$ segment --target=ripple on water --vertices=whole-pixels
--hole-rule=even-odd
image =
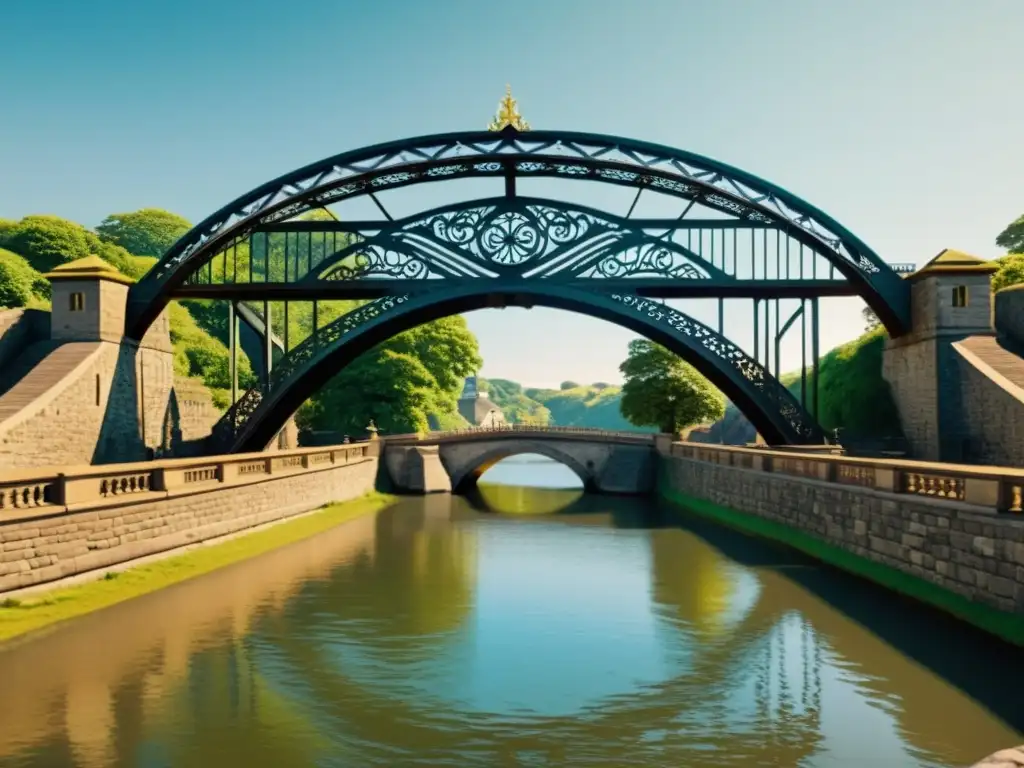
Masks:
[[[518,517],[479,511],[485,501],[443,497],[404,500],[374,521],[332,533],[312,543],[121,606],[0,656],[0,765],[33,768],[135,764],[146,766],[358,766],[627,765],[948,766],[965,764],[1021,737],[968,695],[879,638],[883,628],[852,620],[836,606],[868,597],[882,605],[890,598],[880,591],[847,583],[730,532],[663,527],[634,501],[582,497],[549,490],[536,497],[537,509],[560,505],[563,515]],[[964,664],[997,653],[983,646],[961,657]],[[507,497],[529,506],[532,493],[521,489]],[[935,628],[918,615],[923,643]],[[999,657],[1007,676],[1020,669]]]

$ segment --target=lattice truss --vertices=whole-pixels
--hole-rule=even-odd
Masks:
[[[514,278],[580,281],[639,279],[670,281],[705,281],[709,297],[715,289],[749,283],[787,283],[821,295],[857,292],[829,261],[778,229],[727,220],[704,220],[696,227],[683,220],[632,220],[591,209],[551,201],[518,197],[488,199],[390,222],[306,223],[289,228],[262,229],[249,236],[246,248],[235,244],[219,253],[185,282],[189,287],[248,283],[303,284],[312,290],[317,281],[442,280]],[[380,283],[377,290],[404,290],[410,286]],[[339,296],[337,289],[323,295]]]
[[[902,331],[909,318],[908,290],[899,275],[845,228],[795,195],[730,166],[691,153],[627,139],[556,131],[447,134],[380,145],[335,156],[278,178],[241,197],[201,223],[173,247],[131,293],[129,335],[137,336],[186,282],[190,286],[259,281],[291,283],[306,278],[322,259],[336,265],[330,273],[318,268],[317,276],[332,281],[372,277],[450,279],[515,274],[527,278],[661,277],[663,280],[703,281],[829,280],[851,283],[847,293],[861,293],[891,330]],[[399,222],[378,221],[375,233],[367,227],[324,226],[320,233],[306,231],[306,244],[302,244],[298,229],[291,235],[295,270],[287,275],[271,275],[274,263],[259,254],[286,245],[289,222],[307,211],[411,185],[470,178],[504,178],[507,196],[514,202],[480,201]],[[630,223],[629,217],[534,200],[533,204],[516,198],[516,183],[538,178],[598,182],[684,200],[682,215],[676,221]],[[330,248],[340,237],[357,237],[361,244],[341,254]],[[695,223],[694,218],[703,210],[718,218]],[[260,269],[261,257],[272,265]]]

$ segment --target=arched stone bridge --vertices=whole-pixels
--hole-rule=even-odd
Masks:
[[[398,491],[407,493],[464,492],[473,487],[484,472],[502,459],[521,454],[540,454],[565,465],[578,475],[587,491],[622,494],[646,494],[652,490],[655,470],[654,435],[583,428],[513,424],[489,428],[475,428],[385,437],[382,455],[389,478]]]

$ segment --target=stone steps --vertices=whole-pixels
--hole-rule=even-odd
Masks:
[[[99,346],[99,342],[83,342],[57,343],[48,341],[35,344],[30,347],[2,372],[0,384],[0,424],[20,412],[61,382]]]
[[[31,344],[26,347],[8,364],[0,368],[0,398],[4,395],[20,381],[51,352],[60,346],[60,342],[47,340]]]
[[[982,362],[1004,377],[1013,384],[1024,389],[1024,359],[1006,347],[994,336],[978,336],[967,337],[957,344],[978,358]]]

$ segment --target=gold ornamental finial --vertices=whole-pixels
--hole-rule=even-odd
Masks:
[[[518,131],[530,131],[530,125],[522,117],[517,108],[517,100],[513,98],[510,85],[506,85],[506,96],[499,103],[499,108],[497,114],[488,126],[488,130],[498,132],[509,126]]]

